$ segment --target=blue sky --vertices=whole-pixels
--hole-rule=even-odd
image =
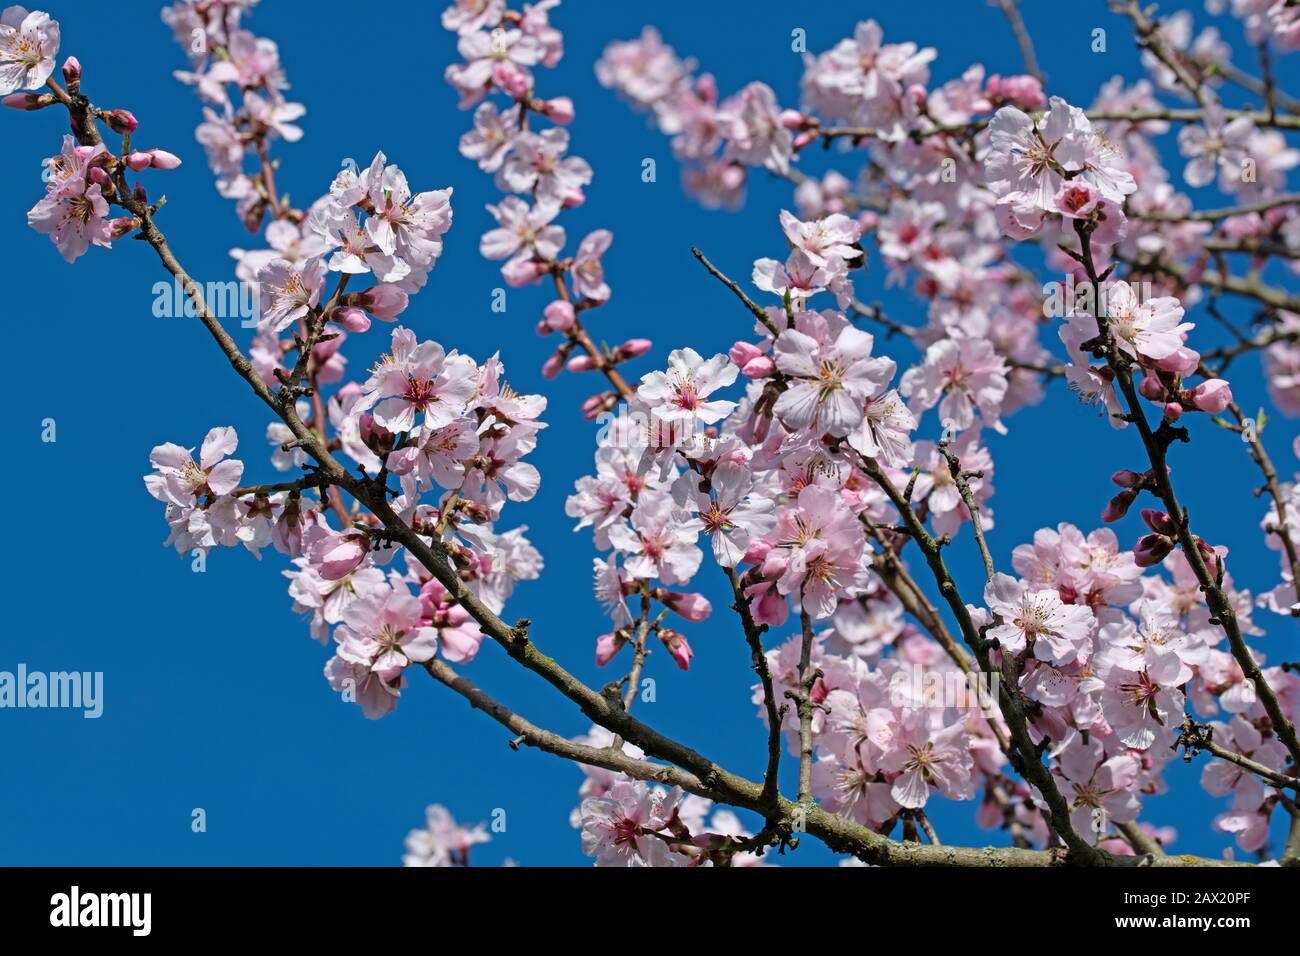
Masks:
[[[442,802],[467,823],[505,809],[506,830],[474,853],[478,863],[584,864],[568,815],[582,776],[575,767],[538,752],[510,752],[502,729],[417,673],[396,714],[374,723],[335,697],[320,673],[327,655],[292,611],[278,553],[212,552],[202,575],[161,545],[167,528],[141,482],[151,446],[166,441],[195,446],[212,425],[235,425],[249,477],[273,478],[263,439],[266,411],[234,376],[197,321],[152,316],[153,284],[164,275],[148,247],[128,240],[69,265],[24,220],[41,191],[40,160],[57,150],[66,122],[57,110],[5,114],[0,162],[0,240],[4,241],[10,385],[2,435],[14,457],[0,478],[14,520],[1,559],[10,597],[0,667],[105,672],[105,715],[90,721],[71,711],[0,711],[7,766],[0,792],[0,864],[396,864],[406,831],[421,824],[426,803]],[[455,145],[470,120],[441,76],[455,43],[438,25],[439,3],[356,4],[264,0],[247,25],[278,42],[295,98],[309,107],[300,144],[279,147],[281,186],[302,206],[324,191],[345,156],[364,164],[381,147],[419,190],[454,186],[455,221],[441,262],[403,320],[422,334],[483,359],[499,349],[515,388],[549,394],[548,428],[533,459],[543,472],[536,500],[507,508],[501,527],[527,524],[548,565],[542,581],[521,585],[506,612],[534,620],[533,639],[591,684],[613,679],[592,661],[603,618],[589,598],[591,538],[572,533],[562,505],[575,479],[590,469],[593,431],[576,407],[599,383],[576,375],[543,384],[538,371],[548,346],[531,331],[548,296],[538,288],[510,291],[505,314],[490,311],[500,274],[476,252],[496,190]],[[592,335],[613,343],[644,334],[656,348],[631,369],[640,374],[686,343],[708,356],[748,332],[748,317],[690,256],[694,243],[730,274],[744,279],[753,260],[784,249],[775,214],[792,203],[789,185],[755,175],[743,212],[704,212],[682,194],[666,140],[595,82],[591,67],[606,42],[635,35],[650,17],[680,54],[696,55],[726,94],[757,77],[794,106],[801,67],[789,31],[804,28],[812,51],[827,49],[865,15],[881,20],[887,41],[910,39],[939,48],[932,76],[945,81],[978,60],[992,72],[1020,72],[1019,54],[999,12],[968,0],[923,4],[616,4],[569,0],[553,17],[566,36],[566,55],[540,92],[574,98],[573,150],[596,168],[587,205],[562,217],[572,245],[592,228],[612,227],[616,238],[605,264],[614,299],[591,317]],[[65,0],[52,9],[97,106],[130,108],[142,123],[134,142],[173,150],[186,164],[145,181],[170,201],[158,220],[182,262],[201,281],[230,279],[229,247],[257,247],[216,192],[194,134],[199,101],[170,75],[184,60],[149,2],[132,3],[130,47],[106,36],[102,4]],[[994,440],[997,525],[989,540],[1000,564],[1039,527],[1066,520],[1093,529],[1117,467],[1142,467],[1137,435],[1114,433],[1056,386],[1044,404],[1013,416],[1008,437]],[[696,664],[682,675],[661,652],[649,661],[658,702],[637,704],[640,716],[740,773],[761,775],[765,734],[750,702],[748,653],[725,605],[722,575],[707,564],[698,581],[718,609],[710,622],[689,628]],[[1276,583],[1276,558],[1259,543],[1258,475],[1235,437],[1197,422],[1194,466],[1180,448],[1174,472],[1200,535],[1231,548],[1230,567],[1239,584],[1261,591]],[[1110,75],[1139,76],[1137,55],[1119,20],[1094,1],[1085,12],[1031,0],[1024,11],[1055,93],[1084,106]],[[588,729],[582,715],[488,645],[466,673],[533,721],[570,735]],[[1178,851],[1217,855],[1230,841],[1207,826],[1222,804],[1194,784],[1199,767],[1169,769],[1172,795],[1148,799],[1143,818],[1179,829]],[[936,802],[931,815],[945,843],[985,842],[968,806]],[[1296,659],[1295,623],[1258,612],[1270,635],[1256,643],[1272,660]],[[903,294],[883,291],[877,269],[859,289],[903,321],[921,323],[919,307]],[[1294,472],[1294,423],[1278,419],[1263,435],[1285,478]],[[1233,389],[1248,410],[1264,401],[1257,359],[1236,365]],[[954,548],[968,601],[979,595],[979,561],[965,533]],[[368,367],[388,341],[382,328],[347,344],[353,370]],[[807,842],[787,863],[826,863],[831,855]],[[1107,53],[1089,51],[1094,26],[1110,31]],[[641,182],[643,158],[658,160],[658,182]],[[207,833],[191,833],[192,809],[207,811]],[[57,442],[41,442],[43,419],[57,420]],[[1203,324],[1196,345],[1218,344],[1219,331]],[[1118,528],[1126,544],[1139,534],[1135,516]],[[886,344],[903,364],[910,348]]]

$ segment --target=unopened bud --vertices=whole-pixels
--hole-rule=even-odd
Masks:
[[[75,56],[68,56],[62,66],[62,73],[69,92],[75,93],[80,84],[82,74],[80,62]]]
[[[134,132],[138,127],[138,122],[131,112],[124,109],[116,109],[106,112],[103,117],[111,129],[120,134],[126,134]]]
[[[541,371],[542,377],[549,380],[555,378],[563,370],[566,353],[565,349],[560,349],[551,355],[545,362],[542,367]]]
[[[542,102],[541,112],[558,125],[566,125],[574,120],[575,112],[572,100],[567,97],[557,97]]]
[[[563,300],[554,300],[544,308],[544,323],[550,330],[563,332],[572,327],[575,321],[575,311],[571,303]]]
[[[55,100],[54,94],[41,94],[26,92],[20,92],[6,96],[0,101],[5,107],[26,111],[33,111],[41,109],[53,104]]]
[[[529,80],[527,75],[514,64],[508,61],[496,63],[492,71],[491,77],[494,84],[516,100],[522,100],[527,97]]]
[[[181,165],[181,159],[174,154],[167,151],[155,148],[148,151],[151,161],[151,165],[155,168],[162,170],[173,170]]]
[[[137,224],[134,217],[118,217],[109,221],[110,236],[113,240],[121,238],[133,230]]]
[[[371,321],[362,309],[349,307],[335,311],[333,317],[348,331],[356,333],[363,333],[371,327]]]
[[[616,351],[620,360],[636,357],[641,355],[648,351],[652,346],[652,341],[644,338],[631,339],[619,346]]]
[[[1158,375],[1149,372],[1143,379],[1139,386],[1139,391],[1142,396],[1153,402],[1159,402],[1165,400],[1166,390]]]
[[[799,129],[807,123],[807,117],[800,111],[793,109],[784,109],[779,115],[778,120],[784,128],[792,130]]]

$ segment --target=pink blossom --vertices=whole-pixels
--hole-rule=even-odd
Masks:
[[[309,562],[326,581],[336,581],[341,580],[359,568],[371,549],[368,536],[361,532],[351,532],[339,533],[331,532],[317,538],[304,552]]]
[[[58,50],[60,39],[59,23],[40,11],[29,12],[21,6],[10,6],[0,16],[0,95],[7,95],[17,90],[35,90],[43,87],[54,70],[54,57]]]
[[[258,271],[257,278],[263,323],[273,332],[280,332],[302,319],[319,304],[325,273],[325,265],[322,256],[312,258],[299,268],[282,259],[272,259]]]
[[[735,402],[709,398],[716,390],[732,385],[739,371],[722,353],[705,360],[691,348],[670,352],[667,371],[650,372],[643,376],[636,394],[656,419],[669,425],[677,432],[688,436],[693,435],[698,424],[711,425],[721,420],[735,408]]]
[[[846,325],[831,343],[820,343],[811,336],[794,329],[784,330],[775,342],[775,366],[792,378],[790,384],[777,400],[773,411],[792,430],[811,428],[844,438],[862,422],[866,401],[879,393],[893,376],[896,366],[892,359],[871,356],[874,340],[871,335]]]
[[[230,427],[218,427],[209,431],[202,444],[199,462],[195,464],[191,451],[170,443],[158,446],[151,451],[150,460],[156,473],[145,478],[145,484],[150,494],[158,500],[180,506],[191,506],[197,498],[212,495],[218,496],[227,494],[236,487],[243,472],[243,462],[225,457],[236,451],[238,443],[237,433]]]
[[[680,791],[666,792],[660,789],[651,789],[644,781],[620,780],[612,785],[606,795],[588,797],[583,801],[580,813],[583,853],[596,859],[596,866],[624,866],[631,867],[684,865],[688,859],[670,851],[667,842],[655,835],[664,829],[675,813]]]
[[[695,543],[702,523],[676,506],[670,497],[661,493],[643,492],[633,509],[629,524],[616,523],[609,530],[609,539],[612,545],[625,555],[624,567],[630,576],[643,579],[658,578],[668,585],[688,583],[698,569],[703,556]]]
[[[393,432],[406,431],[416,425],[416,415],[423,414],[425,423],[435,428],[450,424],[462,411],[476,389],[477,368],[471,358],[454,352],[447,354],[438,343],[430,341],[417,343],[414,333],[400,326],[392,332],[392,351],[376,366],[363,390],[363,396],[356,411],[373,410],[375,422]]]
[[[998,641],[1004,651],[1018,654],[1028,649],[1036,659],[1056,664],[1071,664],[1090,651],[1094,619],[1091,609],[1084,606],[1064,604],[1055,591],[1036,591],[1006,574],[998,573],[985,587],[985,601],[991,613],[1000,619],[1001,623],[989,629],[987,636]]]
[[[403,867],[435,867],[468,866],[470,847],[490,842],[486,826],[481,824],[471,828],[458,824],[446,807],[439,804],[429,805],[426,811],[426,828],[409,831],[405,839],[405,852],[402,858]],[[444,14],[444,24],[448,17]]]
[[[576,295],[601,304],[610,298],[610,289],[604,278],[601,258],[612,243],[612,234],[607,230],[601,229],[592,232],[582,240],[574,257],[570,270]]]
[[[923,365],[908,370],[901,379],[900,392],[909,398],[909,406],[914,413],[939,405],[940,418],[958,431],[974,425],[976,411],[995,429],[1000,427],[1000,405],[1007,391],[1006,364],[988,341],[980,339],[944,339],[928,347]]]

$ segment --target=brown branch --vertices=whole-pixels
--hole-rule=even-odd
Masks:
[[[1115,823],[1116,829],[1129,845],[1139,854],[1145,854],[1155,857],[1165,856],[1165,851],[1159,842],[1145,832],[1137,822]]]
[[[1266,212],[1275,208],[1300,204],[1300,194],[1287,194],[1254,203],[1209,210],[1192,210],[1185,213],[1175,213],[1128,211],[1127,216],[1131,219],[1160,222],[1215,222],[1232,217]]]
[[[1039,753],[1029,733],[1027,719],[1014,681],[999,681],[999,707],[1011,733],[1013,767],[1036,787],[1047,805],[1051,825],[1076,859],[1086,865],[1104,865],[1108,856],[1087,842],[1076,832],[1070,819],[1069,807],[1050,772],[1043,764]],[[940,591],[959,625],[964,639],[975,655],[982,671],[993,673],[988,643],[977,630],[940,553],[940,546],[922,523],[911,505],[874,460],[858,455],[859,466],[887,495],[910,529],[912,537],[920,546]]]
[[[768,726],[767,763],[764,775],[763,796],[765,804],[773,804],[778,794],[778,774],[782,750],[782,737],[781,728],[783,713],[776,703],[772,676],[762,642],[762,635],[767,625],[756,625],[749,602],[733,568],[727,567],[725,571],[732,589],[733,597],[733,608],[741,618],[742,626],[751,654],[751,666],[761,683],[765,713]]]
[[[1026,71],[1042,83],[1046,78],[1040,68],[1036,57],[1032,40],[1021,15],[1018,6],[1019,0],[996,0],[998,6],[1007,18],[1020,50]]]
[[[813,742],[812,723],[813,708],[812,690],[822,671],[813,667],[811,661],[811,651],[814,640],[814,635],[810,617],[806,609],[804,594],[801,588],[800,602],[801,643],[799,669],[799,686],[797,692],[787,691],[786,696],[795,698],[800,728],[800,749],[798,795],[798,803],[802,806],[813,804],[812,785]]]
[[[1212,618],[1228,636],[1232,654],[1246,677],[1252,684],[1273,726],[1273,731],[1287,748],[1293,760],[1300,765],[1300,742],[1292,725],[1245,642],[1231,602],[1220,585],[1219,575],[1209,571],[1195,535],[1191,531],[1187,511],[1180,503],[1174,490],[1166,460],[1166,445],[1155,436],[1140,402],[1127,361],[1122,360],[1110,337],[1109,324],[1102,318],[1098,321],[1103,356],[1115,374],[1115,380],[1124,396],[1128,418],[1136,425],[1152,468],[1151,473],[1157,495],[1176,528],[1178,541],[1206,599]],[[1082,261],[1095,290],[1099,287],[1100,279],[1091,254],[1091,231],[1080,221],[1076,226],[1082,245]]]
[[[971,517],[972,528],[983,562],[986,574],[986,581],[991,581],[995,573],[995,565],[985,538],[980,511],[969,484],[968,478],[979,474],[964,471],[956,454],[951,451],[946,439],[939,443],[938,448],[946,460],[950,474],[961,498]]]
[[[918,334],[921,330],[915,327],[901,324],[887,317],[880,305],[867,305],[854,299],[851,305],[853,312],[859,315],[870,319],[884,325],[890,334],[900,334],[910,338]]]
[[[780,334],[780,330],[773,322],[764,309],[751,300],[738,284],[724,274],[712,264],[699,248],[692,246],[692,252],[696,258],[706,269],[713,276],[725,285],[745,306],[764,327],[775,337]]]

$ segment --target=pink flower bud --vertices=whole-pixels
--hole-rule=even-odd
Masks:
[[[503,61],[496,64],[493,68],[491,77],[494,84],[516,100],[526,99],[528,94],[528,76],[517,66],[513,62]]]
[[[560,349],[551,355],[544,363],[541,370],[542,377],[549,380],[559,375],[563,368],[566,354],[564,349]]]
[[[1176,402],[1170,402],[1165,404],[1164,413],[1164,418],[1169,421],[1177,421],[1181,416],[1183,412],[1182,406]]]
[[[596,647],[596,662],[599,667],[607,664],[615,657],[622,646],[626,643],[626,639],[616,633],[606,633],[597,638]]]
[[[670,629],[660,629],[659,634],[660,638],[680,669],[688,671],[693,653],[685,637],[679,633]]]
[[[152,163],[152,158],[148,152],[138,151],[133,151],[127,156],[126,161],[127,166],[134,171],[138,172],[149,167]]]
[[[1227,548],[1220,546],[1216,547],[1210,545],[1198,536],[1195,540],[1197,549],[1208,568],[1212,573],[1217,575],[1219,568],[1227,554]]]
[[[392,447],[394,435],[385,428],[375,422],[373,414],[366,412],[361,415],[358,420],[360,436],[364,444],[370,449],[381,455],[386,454]]]
[[[576,318],[575,310],[570,302],[556,299],[546,306],[543,313],[545,325],[553,331],[565,332],[572,327]]]
[[[362,309],[349,307],[337,310],[334,314],[334,318],[348,331],[356,333],[364,333],[371,327],[371,321]]]
[[[688,593],[681,593],[661,591],[659,595],[665,604],[682,617],[691,622],[700,622],[708,618],[711,612],[711,603],[701,594],[692,592]]]
[[[119,239],[121,238],[136,228],[136,222],[133,216],[113,218],[109,223],[111,239]]]
[[[96,184],[102,186],[109,182],[110,177],[102,167],[94,166],[88,170],[88,178]],[[139,191],[139,186],[137,183],[137,191]]]
[[[535,327],[536,332],[540,336],[545,336],[551,334],[553,330],[549,327],[544,319],[539,319]]]
[[[568,360],[566,367],[569,372],[583,372],[593,370],[599,367],[597,361],[592,357],[586,354],[579,354]]]
[[[761,379],[769,377],[774,373],[776,369],[774,361],[771,356],[761,355],[748,362],[741,368],[742,374],[751,379]]]
[[[1153,402],[1159,402],[1165,400],[1166,390],[1158,375],[1152,372],[1148,372],[1140,384],[1138,390],[1142,396]]]
[[[562,205],[566,208],[572,209],[581,206],[585,201],[585,193],[579,188],[575,187],[565,192],[562,199]]]
[[[1112,474],[1110,481],[1114,484],[1122,488],[1134,488],[1141,484],[1145,476],[1132,470],[1121,470]]]
[[[120,134],[125,134],[133,132],[138,128],[138,122],[131,112],[124,109],[115,109],[104,114],[104,118],[111,129]]]
[[[572,100],[567,97],[557,97],[542,102],[542,113],[558,125],[566,125],[574,120],[575,112]]]
[[[651,340],[643,338],[635,338],[627,341],[618,347],[617,351],[620,357],[624,359],[637,357],[645,353],[651,348],[653,344]]]
[[[501,269],[502,275],[509,286],[516,288],[536,282],[545,272],[545,266],[533,260],[520,258],[508,261]]]
[[[1151,567],[1161,562],[1173,550],[1174,542],[1165,536],[1157,534],[1144,535],[1139,539],[1134,549],[1134,555],[1135,563],[1140,567]]]
[[[1177,529],[1169,515],[1157,509],[1142,509],[1141,514],[1142,519],[1153,532],[1171,538],[1176,537]]]
[[[1222,379],[1214,379],[1201,383],[1192,390],[1192,398],[1197,409],[1214,414],[1220,413],[1226,409],[1233,399],[1229,383]]]
[[[453,627],[459,627],[469,622],[471,618],[470,613],[463,607],[459,605],[454,605],[446,609],[445,615],[448,624]]]
[[[1046,99],[1041,83],[1034,77],[1027,75],[1004,77],[995,74],[987,79],[986,90],[989,96],[1005,99],[1026,110],[1037,110],[1046,104]]]
[[[809,129],[799,133],[795,137],[792,145],[795,150],[800,150],[816,140],[819,134],[816,130]]]
[[[50,94],[40,94],[25,92],[17,92],[4,97],[0,102],[6,107],[26,111],[32,111],[40,109],[53,103],[55,98]]]
[[[785,109],[780,112],[778,120],[784,128],[792,130],[798,129],[804,125],[807,121],[807,117],[800,111],[793,109]]]
[[[174,154],[161,149],[154,148],[147,151],[151,158],[152,166],[157,169],[164,170],[169,170],[178,168],[182,163],[181,159]]]
[[[747,341],[742,340],[736,342],[729,350],[728,355],[732,362],[742,367],[748,362],[765,354],[759,347]]]
[[[617,397],[615,393],[606,391],[588,397],[582,404],[582,413],[585,420],[591,421],[616,404]]]
[[[357,303],[370,314],[383,321],[394,321],[407,307],[409,300],[408,294],[396,285],[382,282],[362,292]]]
[[[1110,523],[1119,520],[1124,517],[1137,496],[1137,491],[1130,489],[1125,489],[1114,496],[1108,503],[1101,516],[1103,523]]]
[[[70,87],[74,87],[79,84],[82,76],[82,70],[78,59],[74,56],[69,55],[62,66],[62,74],[66,84]]]

